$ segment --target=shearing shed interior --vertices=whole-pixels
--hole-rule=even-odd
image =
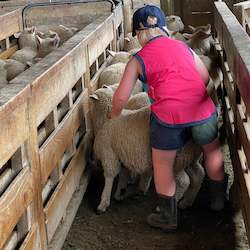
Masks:
[[[250,148],[250,1],[156,0],[0,0],[0,250],[114,250],[248,250],[250,239],[250,178],[249,174]],[[217,109],[220,141],[223,154],[225,171],[228,177],[225,206],[222,211],[214,212],[209,207],[208,177],[203,165],[205,160],[199,150],[198,156],[191,150],[180,149],[176,161],[188,183],[178,201],[178,229],[169,233],[150,227],[146,221],[147,216],[154,211],[158,200],[152,174],[143,173],[137,174],[125,167],[130,157],[124,161],[119,159],[119,170],[108,188],[104,165],[95,158],[94,149],[99,131],[106,128],[110,135],[115,134],[105,113],[112,104],[112,97],[122,77],[126,64],[141,47],[137,39],[131,36],[133,12],[147,4],[155,5],[163,9],[171,39],[181,40],[197,52],[209,71],[210,79],[207,90]],[[150,104],[141,81],[137,81],[126,107],[132,113]],[[108,139],[113,143],[124,137],[132,138],[128,150],[142,146],[132,128],[121,126],[119,134]],[[96,105],[100,100],[102,92],[110,103],[102,110]],[[99,143],[99,147],[104,153],[105,160],[109,158],[108,148]],[[137,151],[130,152],[137,158],[151,158]],[[176,174],[176,185],[182,187],[182,175]],[[199,44],[205,44],[209,40],[209,52]],[[199,180],[192,178],[190,168]],[[198,33],[198,46],[193,40]],[[126,150],[123,144],[120,150]],[[202,170],[203,175],[197,175]]]

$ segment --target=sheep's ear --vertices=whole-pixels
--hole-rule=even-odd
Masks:
[[[102,87],[103,88],[113,89],[108,85],[104,84]]]
[[[60,41],[60,39],[58,35],[57,34],[56,32],[53,39],[52,37],[51,39],[51,43],[54,47],[58,48],[56,47],[59,47]]]
[[[89,95],[90,98],[95,100],[99,100],[99,99],[98,95],[94,94]]]
[[[193,34],[184,33],[182,34],[184,38],[188,39],[188,40],[192,38]]]
[[[36,31],[36,27],[34,26],[32,26],[30,30],[32,32],[30,33],[35,33]]]
[[[14,37],[18,39],[22,33],[23,32],[18,32],[14,34]]]
[[[46,34],[40,31],[36,31],[36,34],[40,37],[44,37],[45,35]]]
[[[112,56],[113,58],[116,54],[116,52],[109,50],[107,50],[108,54]]]
[[[123,39],[126,40],[128,42],[130,42],[130,38],[126,37]]]
[[[188,27],[193,33],[195,31],[195,27],[191,25],[188,25]]]
[[[31,61],[27,61],[26,64],[29,68],[30,67],[35,64]]]
[[[211,24],[208,24],[206,27],[205,32],[208,33],[206,34],[211,33]]]
[[[35,36],[38,46],[39,45],[41,45],[43,39],[38,35]]]
[[[58,26],[65,30],[69,30],[69,28],[63,25],[60,25]]]
[[[76,32],[79,30],[77,27],[71,27],[71,29],[70,27],[71,31]]]

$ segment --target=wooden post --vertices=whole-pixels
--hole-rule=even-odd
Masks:
[[[130,0],[124,0],[123,3],[123,8],[124,24],[124,33],[126,34],[132,31],[132,1]]]
[[[174,4],[172,0],[162,0],[160,1],[161,7],[161,9],[164,11],[165,15],[170,15],[174,14]]]

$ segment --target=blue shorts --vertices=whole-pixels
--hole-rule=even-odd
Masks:
[[[151,114],[150,121],[150,137],[151,147],[156,149],[165,150],[176,150],[181,148],[185,145],[188,140],[193,139],[194,143],[201,145],[205,145],[210,143],[218,137],[217,115],[215,112],[212,116],[201,124],[194,124],[186,126],[171,126],[165,125],[161,122],[159,122],[155,116]]]

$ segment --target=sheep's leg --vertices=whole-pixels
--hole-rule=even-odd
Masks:
[[[176,198],[177,204],[180,201],[184,194],[188,189],[188,188],[190,185],[190,179],[187,173],[183,170],[179,171],[181,172],[176,173],[175,177],[176,181]]]
[[[148,171],[140,175],[139,184],[139,190],[143,192],[143,194],[146,194],[149,188],[152,178],[152,171]]]
[[[126,168],[122,167],[120,172],[119,175],[118,180],[118,184],[114,195],[114,199],[119,200],[119,201],[124,199],[124,194],[121,193],[124,192],[127,188],[127,186],[129,178],[129,172]]]
[[[120,170],[120,164],[118,159],[114,158],[112,162],[110,159],[111,159],[111,154],[109,160],[109,162],[102,162],[104,173],[105,183],[103,191],[102,190],[101,200],[100,204],[99,204],[97,209],[97,213],[101,213],[105,212],[107,208],[110,204],[111,194],[113,184],[115,177],[119,174]]]
[[[190,185],[188,189],[185,193],[182,200],[179,203],[179,207],[183,209],[188,207],[192,206],[195,199],[199,191],[205,175],[205,173],[204,169],[198,161],[194,166],[187,168],[186,171],[188,174],[190,178]]]

